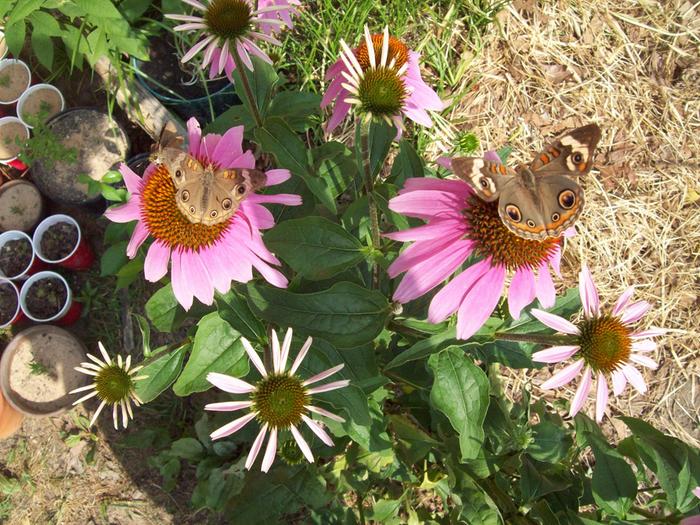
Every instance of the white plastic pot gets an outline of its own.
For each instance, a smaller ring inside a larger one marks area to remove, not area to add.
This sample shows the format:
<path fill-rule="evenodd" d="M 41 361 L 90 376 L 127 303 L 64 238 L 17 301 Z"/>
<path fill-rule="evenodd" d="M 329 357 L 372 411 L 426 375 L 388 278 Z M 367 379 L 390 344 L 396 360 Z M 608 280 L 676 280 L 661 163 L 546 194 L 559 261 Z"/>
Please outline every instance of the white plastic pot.
<path fill-rule="evenodd" d="M 7 116 L 3 117 L 0 117 L 0 127 L 14 123 L 21 125 L 25 132 L 25 141 L 29 139 L 30 135 L 29 129 L 24 122 L 23 122 L 18 118 L 14 116 Z M 17 157 L 16 155 L 8 158 L 0 158 L 0 163 L 4 163 L 7 164 L 15 160 Z"/>
<path fill-rule="evenodd" d="M 45 218 L 36 228 L 32 238 L 36 253 L 39 259 L 47 263 L 55 264 L 59 264 L 71 258 L 75 253 L 80 245 L 82 237 L 82 231 L 77 221 L 68 215 L 60 214 L 56 214 Z M 63 258 L 58 260 L 49 259 L 46 255 L 42 253 L 41 246 L 41 241 L 43 236 L 50 227 L 60 223 L 68 223 L 76 227 L 78 232 L 77 242 L 69 254 Z"/>
<path fill-rule="evenodd" d="M 73 300 L 72 295 L 72 291 L 68 283 L 62 275 L 52 271 L 41 271 L 29 277 L 24 284 L 20 292 L 20 305 L 23 312 L 29 319 L 35 322 L 45 323 L 59 320 L 67 314 L 71 307 Z M 26 303 L 26 298 L 29 291 L 33 284 L 45 278 L 54 278 L 60 280 L 66 288 L 67 293 L 65 303 L 59 312 L 50 318 L 42 319 L 35 317 L 28 309 Z"/>
<path fill-rule="evenodd" d="M 23 110 L 27 102 L 32 96 L 36 96 L 37 92 L 46 91 L 51 91 L 57 94 L 60 100 L 60 106 L 54 113 L 47 115 L 47 119 L 60 112 L 65 109 L 65 100 L 60 90 L 51 84 L 40 83 L 42 84 L 36 84 L 30 87 L 19 97 L 17 105 L 17 115 L 22 122 L 30 129 L 34 128 L 25 118 L 23 114 Z"/>
<path fill-rule="evenodd" d="M 17 230 L 11 230 L 0 234 L 0 248 L 10 241 L 21 239 L 25 239 L 28 240 L 32 248 L 32 256 L 30 261 L 26 268 L 19 274 L 14 276 L 6 276 L 0 269 L 0 277 L 2 277 L 11 280 L 16 280 L 26 278 L 35 262 L 36 256 L 36 251 L 32 239 L 24 232 Z"/>
<path fill-rule="evenodd" d="M 31 71 L 25 62 L 21 60 L 17 59 L 12 59 L 4 58 L 0 60 L 0 75 L 4 69 L 13 65 L 19 65 L 26 71 L 27 75 L 27 80 L 26 84 L 22 89 L 20 93 L 15 97 L 11 99 L 5 100 L 0 100 L 0 104 L 12 104 L 18 101 L 21 96 L 29 87 L 31 83 Z"/>
<path fill-rule="evenodd" d="M 15 311 L 9 321 L 3 324 L 0 324 L 0 329 L 6 328 L 10 326 L 18 321 L 22 315 L 21 310 L 19 298 L 19 291 L 15 283 L 5 278 L 0 278 L 0 284 L 8 284 L 14 289 L 17 296 L 17 306 Z"/>

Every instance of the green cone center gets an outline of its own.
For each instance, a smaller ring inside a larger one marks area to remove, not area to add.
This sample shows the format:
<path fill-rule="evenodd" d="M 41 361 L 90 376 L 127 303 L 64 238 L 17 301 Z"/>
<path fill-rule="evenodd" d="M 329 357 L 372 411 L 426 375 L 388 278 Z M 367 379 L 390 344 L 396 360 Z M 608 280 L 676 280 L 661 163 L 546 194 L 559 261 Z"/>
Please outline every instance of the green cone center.
<path fill-rule="evenodd" d="M 614 317 L 605 316 L 603 317 L 583 320 L 578 326 L 581 333 L 579 337 L 580 352 L 588 365 L 595 371 L 609 373 L 628 361 L 631 351 L 631 340 L 629 336 L 629 330 L 623 325 L 619 319 Z"/>
<path fill-rule="evenodd" d="M 252 12 L 250 4 L 244 0 L 213 0 L 209 5 L 204 16 L 205 22 L 211 33 L 223 39 L 232 41 L 237 39 L 244 35 L 249 31 Z"/>
<path fill-rule="evenodd" d="M 293 466 L 302 462 L 304 458 L 303 454 L 301 450 L 294 439 L 290 438 L 284 441 L 278 449 L 278 454 L 288 465 Z"/>
<path fill-rule="evenodd" d="M 305 406 L 310 402 L 308 394 L 299 377 L 284 374 L 274 374 L 261 379 L 258 383 L 252 397 L 255 409 L 258 413 L 258 420 L 275 428 L 287 428 L 293 425 L 297 425 L 301 420 L 301 415 L 306 412 Z"/>
<path fill-rule="evenodd" d="M 373 68 L 368 69 L 360 81 L 358 92 L 358 97 L 361 102 L 361 106 L 363 110 L 377 116 L 391 116 L 396 115 L 400 112 L 407 94 L 403 82 L 399 77 L 394 69 L 383 67 Z"/>
<path fill-rule="evenodd" d="M 95 385 L 98 398 L 110 404 L 114 404 L 129 398 L 130 394 L 134 388 L 134 383 L 130 375 L 122 368 L 116 365 L 109 365 L 98 372 L 98 374 L 95 379 Z"/>

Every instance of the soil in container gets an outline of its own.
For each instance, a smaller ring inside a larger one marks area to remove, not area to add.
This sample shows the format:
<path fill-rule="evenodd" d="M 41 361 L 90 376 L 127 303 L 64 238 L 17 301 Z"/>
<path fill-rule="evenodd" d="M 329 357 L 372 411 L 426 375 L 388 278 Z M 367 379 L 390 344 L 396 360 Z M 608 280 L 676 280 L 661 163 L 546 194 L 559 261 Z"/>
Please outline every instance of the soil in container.
<path fill-rule="evenodd" d="M 100 195 L 88 195 L 88 185 L 79 179 L 85 175 L 95 180 L 100 180 L 106 172 L 114 168 L 126 158 L 129 147 L 128 139 L 122 128 L 104 112 L 88 108 L 80 108 L 62 112 L 49 121 L 47 125 L 52 136 L 47 138 L 56 142 L 57 149 L 62 148 L 73 153 L 70 159 L 61 158 L 55 159 L 41 157 L 41 152 L 31 152 L 38 157 L 32 166 L 33 181 L 42 193 L 63 204 L 84 204 L 100 200 Z"/>
<path fill-rule="evenodd" d="M 57 91 L 49 88 L 44 87 L 29 91 L 21 103 L 21 117 L 23 121 L 33 125 L 40 119 L 44 121 L 61 111 L 63 103 L 61 97 Z"/>
<path fill-rule="evenodd" d="M 17 312 L 18 301 L 19 301 L 16 290 L 14 289 L 12 285 L 7 282 L 0 283 L 0 325 L 5 325 L 11 322 L 14 318 Z"/>
<path fill-rule="evenodd" d="M 34 415 L 49 414 L 69 407 L 74 397 L 69 394 L 70 391 L 85 384 L 85 376 L 74 370 L 85 358 L 83 346 L 69 332 L 53 326 L 36 326 L 21 333 L 9 344 L 15 347 L 8 373 L 3 371 L 3 380 L 8 382 L 10 399 L 23 410 Z"/>
<path fill-rule="evenodd" d="M 10 103 L 18 99 L 21 94 L 26 90 L 30 83 L 30 75 L 26 67 L 20 63 L 9 63 L 0 70 L 0 103 Z"/>
<path fill-rule="evenodd" d="M 58 261 L 68 256 L 74 249 L 78 241 L 79 232 L 75 225 L 64 222 L 60 222 L 49 227 L 43 235 L 41 239 L 41 245 L 40 247 L 42 256 L 52 261 Z"/>
<path fill-rule="evenodd" d="M 64 306 L 67 298 L 68 292 L 65 285 L 61 280 L 54 278 L 44 278 L 33 283 L 27 293 L 25 301 L 26 307 L 30 314 L 37 319 L 48 319 L 59 313 Z"/>
<path fill-rule="evenodd" d="M 17 276 L 27 269 L 32 259 L 32 247 L 29 240 L 23 238 L 7 241 L 0 249 L 0 269 L 4 275 L 10 278 Z"/>
<path fill-rule="evenodd" d="M 28 138 L 27 129 L 21 121 L 14 121 L 6 122 L 0 125 L 0 161 L 6 161 L 15 158 L 22 150 Z"/>
<path fill-rule="evenodd" d="M 43 205 L 41 195 L 36 187 L 32 184 L 26 181 L 20 180 L 16 180 L 5 183 L 0 188 L 0 230 L 6 231 L 11 230 L 29 231 L 40 221 L 43 210 Z"/>

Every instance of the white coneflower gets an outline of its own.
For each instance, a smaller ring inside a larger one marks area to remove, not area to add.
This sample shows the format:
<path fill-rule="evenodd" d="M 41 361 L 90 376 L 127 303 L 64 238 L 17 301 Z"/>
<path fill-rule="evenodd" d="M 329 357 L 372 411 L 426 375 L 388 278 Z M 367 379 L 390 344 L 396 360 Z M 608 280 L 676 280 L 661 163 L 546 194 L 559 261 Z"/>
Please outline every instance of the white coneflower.
<path fill-rule="evenodd" d="M 266 473 L 272 465 L 276 453 L 278 434 L 284 430 L 289 430 L 304 456 L 310 462 L 314 462 L 311 449 L 297 427 L 303 422 L 325 445 L 332 446 L 333 442 L 321 425 L 309 417 L 311 412 L 339 422 L 344 422 L 343 418 L 311 404 L 311 395 L 346 387 L 350 380 L 340 380 L 313 387 L 309 386 L 329 377 L 342 369 L 344 364 L 337 365 L 306 380 L 297 376 L 296 372 L 312 344 L 312 337 L 307 339 L 289 370 L 286 367 L 292 339 L 292 329 L 288 328 L 281 347 L 276 331 L 272 331 L 271 344 L 273 363 L 273 370 L 267 370 L 257 353 L 246 338 L 240 338 L 252 363 L 262 376 L 254 385 L 234 377 L 218 373 L 208 373 L 207 380 L 222 390 L 236 394 L 249 394 L 248 400 L 214 403 L 204 406 L 207 411 L 234 411 L 250 409 L 249 413 L 234 420 L 213 432 L 210 437 L 214 440 L 234 434 L 255 418 L 260 422 L 261 429 L 254 441 L 245 464 L 245 469 L 250 469 L 261 449 L 267 433 L 269 437 L 261 468 Z"/>
<path fill-rule="evenodd" d="M 93 382 L 89 385 L 72 390 L 69 394 L 91 391 L 74 402 L 74 406 L 96 396 L 101 401 L 90 422 L 91 427 L 105 406 L 109 405 L 113 407 L 113 415 L 114 427 L 118 430 L 119 411 L 121 411 L 123 428 L 127 427 L 129 419 L 133 419 L 131 401 L 138 407 L 142 403 L 135 391 L 135 382 L 147 378 L 147 376 L 135 376 L 137 372 L 143 368 L 142 366 L 131 367 L 131 358 L 129 354 L 124 361 L 121 355 L 117 355 L 116 362 L 111 359 L 102 343 L 98 341 L 98 346 L 104 360 L 87 353 L 87 357 L 93 362 L 83 362 L 80 367 L 76 367 L 75 370 L 93 377 Z"/>

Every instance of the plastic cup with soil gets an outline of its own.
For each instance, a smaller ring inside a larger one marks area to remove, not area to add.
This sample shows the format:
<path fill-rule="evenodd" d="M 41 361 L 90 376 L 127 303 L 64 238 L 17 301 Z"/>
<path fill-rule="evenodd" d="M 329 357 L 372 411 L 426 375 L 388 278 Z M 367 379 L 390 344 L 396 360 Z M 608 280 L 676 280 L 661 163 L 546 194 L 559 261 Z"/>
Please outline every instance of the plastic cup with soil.
<path fill-rule="evenodd" d="M 33 270 L 39 269 L 35 265 L 36 259 L 36 255 L 31 238 L 26 233 L 16 230 L 0 233 L 0 277 L 4 277 L 8 279 L 21 279 L 31 274 Z"/>
<path fill-rule="evenodd" d="M 42 197 L 35 185 L 25 180 L 14 180 L 1 185 L 0 188 L 0 230 L 18 230 L 26 232 L 32 230 L 41 219 L 43 212 L 43 204 Z"/>
<path fill-rule="evenodd" d="M 13 282 L 4 278 L 0 278 L 0 329 L 3 329 L 19 322 L 23 317 L 20 307 L 19 296 L 19 291 Z"/>
<path fill-rule="evenodd" d="M 76 220 L 67 215 L 57 214 L 45 218 L 37 227 L 33 236 L 33 242 L 38 258 L 46 263 L 55 264 L 74 270 L 83 270 L 89 268 L 94 261 L 94 253 L 89 245 L 82 235 L 82 231 Z"/>
<path fill-rule="evenodd" d="M 149 43 L 149 61 L 143 62 L 132 58 L 132 64 L 138 73 L 137 78 L 142 85 L 166 106 L 170 107 L 184 120 L 194 116 L 200 121 L 208 121 L 212 119 L 210 101 L 215 115 L 219 115 L 229 107 L 240 102 L 229 80 L 225 77 L 210 79 L 194 66 L 189 63 L 183 64 L 173 39 L 173 34 L 152 38 Z M 182 47 L 189 49 L 191 46 L 183 43 Z"/>
<path fill-rule="evenodd" d="M 5 33 L 2 31 L 0 31 L 0 59 L 4 59 L 7 55 L 9 51 L 6 42 L 5 37 Z"/>
<path fill-rule="evenodd" d="M 29 68 L 23 61 L 16 59 L 5 59 L 0 60 L 0 104 L 11 104 L 15 103 L 31 84 L 31 73 Z"/>
<path fill-rule="evenodd" d="M 68 331 L 54 326 L 35 326 L 21 332 L 14 337 L 5 350 L 0 361 L 0 386 L 5 399 L 17 410 L 30 416 L 45 416 L 59 414 L 69 408 L 75 399 L 69 392 L 86 384 L 86 376 L 74 369 L 84 360 L 86 351 L 82 343 Z"/>
<path fill-rule="evenodd" d="M 17 104 L 17 114 L 21 121 L 26 124 L 28 128 L 33 128 L 39 121 L 44 122 L 65 109 L 65 101 L 61 92 L 54 86 L 50 84 L 37 84 L 28 88 L 20 97 Z"/>
<path fill-rule="evenodd" d="M 20 305 L 23 312 L 30 320 L 41 323 L 54 322 L 65 326 L 74 323 L 80 316 L 81 304 L 73 301 L 72 292 L 66 280 L 61 275 L 51 271 L 41 271 L 29 277 L 22 287 L 20 293 Z"/>
<path fill-rule="evenodd" d="M 41 138 L 44 151 L 31 151 L 33 157 L 32 172 L 33 181 L 42 193 L 53 200 L 67 205 L 95 203 L 102 198 L 99 194 L 95 195 L 89 194 L 87 183 L 80 179 L 87 177 L 99 182 L 107 171 L 114 169 L 127 158 L 129 147 L 129 140 L 123 128 L 105 112 L 90 108 L 76 108 L 61 112 L 47 122 Z M 36 131 L 32 143 L 36 142 Z"/>
<path fill-rule="evenodd" d="M 30 136 L 29 130 L 25 124 L 16 117 L 10 116 L 0 117 L 0 163 L 9 163 L 16 159 L 19 154 L 24 148 Z"/>

